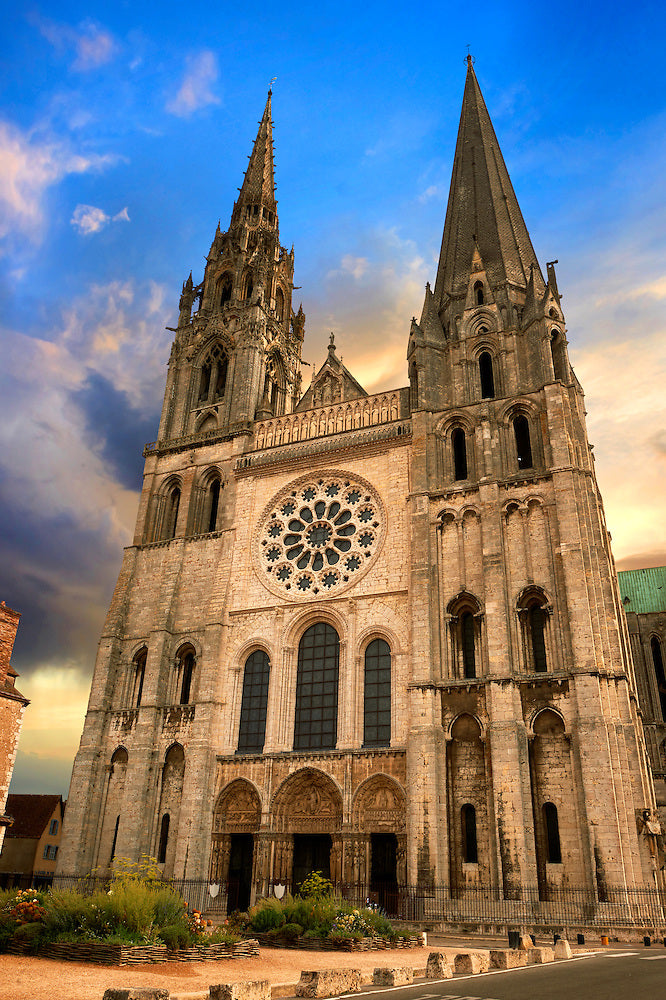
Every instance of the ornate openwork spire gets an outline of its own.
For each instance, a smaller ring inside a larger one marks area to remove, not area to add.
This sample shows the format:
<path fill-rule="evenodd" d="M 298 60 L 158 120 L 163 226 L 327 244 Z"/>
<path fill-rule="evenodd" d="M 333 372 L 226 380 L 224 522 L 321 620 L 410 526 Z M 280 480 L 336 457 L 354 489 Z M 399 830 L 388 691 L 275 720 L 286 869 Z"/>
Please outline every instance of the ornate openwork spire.
<path fill-rule="evenodd" d="M 472 268 L 473 255 L 477 247 L 483 261 L 490 285 L 496 287 L 505 281 L 526 289 L 532 266 L 538 291 L 543 290 L 544 284 L 539 265 L 473 68 L 472 57 L 467 56 L 468 66 L 440 257 L 434 295 L 438 308 L 442 306 L 445 295 L 460 295 L 465 293 Z"/>
<path fill-rule="evenodd" d="M 257 221 L 257 216 L 265 210 L 264 221 L 277 225 L 275 191 L 271 107 L 272 91 L 269 89 L 265 107 L 238 199 L 235 204 L 232 216 L 232 225 L 247 215 L 248 209 L 251 221 Z"/>

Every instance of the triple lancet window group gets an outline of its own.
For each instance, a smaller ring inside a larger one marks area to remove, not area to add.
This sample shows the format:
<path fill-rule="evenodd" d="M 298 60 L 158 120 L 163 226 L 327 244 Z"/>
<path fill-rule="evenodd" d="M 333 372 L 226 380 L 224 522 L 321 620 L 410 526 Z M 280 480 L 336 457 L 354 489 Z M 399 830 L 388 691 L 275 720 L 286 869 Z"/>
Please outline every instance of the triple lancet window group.
<path fill-rule="evenodd" d="M 338 702 L 340 643 L 337 631 L 326 622 L 318 622 L 306 629 L 299 642 L 297 667 L 293 743 L 294 751 L 311 751 L 332 750 L 336 748 L 338 735 Z M 369 747 L 389 746 L 391 738 L 391 649 L 384 639 L 374 639 L 365 647 L 363 745 Z M 237 753 L 262 753 L 264 749 L 269 696 L 270 664 L 267 652 L 255 649 L 245 661 Z"/>

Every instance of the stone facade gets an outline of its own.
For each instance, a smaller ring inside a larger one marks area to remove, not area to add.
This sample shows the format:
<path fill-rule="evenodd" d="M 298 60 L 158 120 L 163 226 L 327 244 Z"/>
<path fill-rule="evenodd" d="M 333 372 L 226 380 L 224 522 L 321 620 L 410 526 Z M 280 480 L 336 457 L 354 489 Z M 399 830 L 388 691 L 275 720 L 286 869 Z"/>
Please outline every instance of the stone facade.
<path fill-rule="evenodd" d="M 158 439 L 146 447 L 144 481 L 133 543 L 127 548 L 99 648 L 86 722 L 72 778 L 59 870 L 68 874 L 111 865 L 114 856 L 155 855 L 167 874 L 227 885 L 230 905 L 242 905 L 278 883 L 291 888 L 312 868 L 379 893 L 394 884 L 446 887 L 455 893 L 492 886 L 514 900 L 530 885 L 546 899 L 551 888 L 583 885 L 603 898 L 609 888 L 654 885 L 654 860 L 639 817 L 656 806 L 635 699 L 629 642 L 585 426 L 583 393 L 568 360 L 564 318 L 553 265 L 542 276 L 470 61 L 437 279 L 407 337 L 409 387 L 369 396 L 340 362 L 334 344 L 304 397 L 300 392 L 300 355 L 306 316 L 291 305 L 294 256 L 280 247 L 274 194 L 270 94 L 229 229 L 215 235 L 200 286 L 189 277 L 183 287 Z"/>
<path fill-rule="evenodd" d="M 25 709 L 29 702 L 15 687 L 15 680 L 18 675 L 11 665 L 11 659 L 20 617 L 19 613 L 10 608 L 2 601 L 0 605 L 0 850 L 1 852 L 7 826 L 11 824 L 11 817 L 5 814 L 6 803 L 13 771 Z"/>

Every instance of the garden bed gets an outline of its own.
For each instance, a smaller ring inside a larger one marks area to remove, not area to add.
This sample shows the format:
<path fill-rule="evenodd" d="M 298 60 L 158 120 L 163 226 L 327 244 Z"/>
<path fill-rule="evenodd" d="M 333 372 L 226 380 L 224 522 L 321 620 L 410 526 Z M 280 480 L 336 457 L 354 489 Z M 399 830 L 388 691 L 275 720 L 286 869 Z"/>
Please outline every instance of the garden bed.
<path fill-rule="evenodd" d="M 319 938 L 300 936 L 295 938 L 265 933 L 256 933 L 256 939 L 261 946 L 291 949 L 361 952 L 392 949 L 421 947 L 421 940 L 416 936 L 405 939 L 389 940 L 391 939 L 365 937 L 360 939 L 348 938 Z"/>
<path fill-rule="evenodd" d="M 54 942 L 40 946 L 37 953 L 38 957 L 67 961 L 92 962 L 96 964 L 117 966 L 161 963 L 174 961 L 183 962 L 211 961 L 228 958 L 246 958 L 260 954 L 257 939 L 248 939 L 230 944 L 214 944 L 170 951 L 163 945 L 151 945 L 133 946 L 92 942 Z M 22 939 L 11 940 L 7 950 L 12 955 L 27 955 L 32 953 L 33 943 Z"/>

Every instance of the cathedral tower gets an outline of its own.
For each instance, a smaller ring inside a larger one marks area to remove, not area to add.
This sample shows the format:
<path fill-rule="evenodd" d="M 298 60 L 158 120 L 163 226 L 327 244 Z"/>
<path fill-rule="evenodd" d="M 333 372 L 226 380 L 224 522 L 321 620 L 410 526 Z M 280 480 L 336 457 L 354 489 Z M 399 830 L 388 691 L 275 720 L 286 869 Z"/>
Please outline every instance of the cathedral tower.
<path fill-rule="evenodd" d="M 553 264 L 539 267 L 470 59 L 438 270 L 407 340 L 408 386 L 369 395 L 338 358 L 333 338 L 308 390 L 300 395 L 300 360 L 305 316 L 292 308 L 294 255 L 280 247 L 273 177 L 271 93 L 227 232 L 216 231 L 201 284 L 183 284 L 158 439 L 148 447 L 134 542 L 128 547 L 100 643 L 86 722 L 72 777 L 60 870 L 69 874 L 112 866 L 114 857 L 153 854 L 167 875 L 221 884 L 220 907 L 244 906 L 279 882 L 294 888 L 314 869 L 404 914 L 438 916 L 444 891 L 449 915 L 478 890 L 492 890 L 505 908 L 498 919 L 518 918 L 520 900 L 547 901 L 559 890 L 576 887 L 600 914 L 617 892 L 656 883 L 655 846 L 645 832 L 655 802 L 637 710 L 626 630 L 586 429 L 583 393 L 569 363 L 565 324 Z"/>

